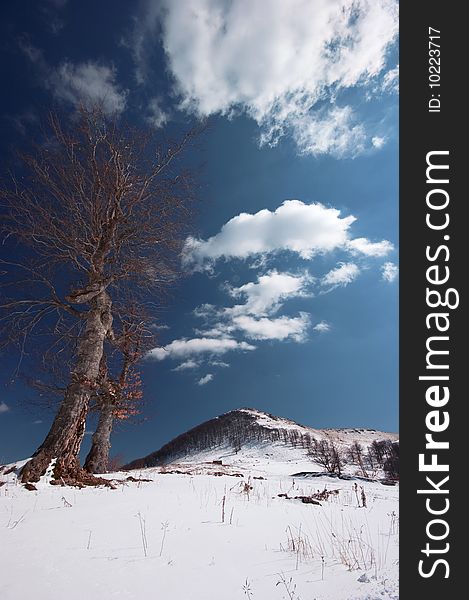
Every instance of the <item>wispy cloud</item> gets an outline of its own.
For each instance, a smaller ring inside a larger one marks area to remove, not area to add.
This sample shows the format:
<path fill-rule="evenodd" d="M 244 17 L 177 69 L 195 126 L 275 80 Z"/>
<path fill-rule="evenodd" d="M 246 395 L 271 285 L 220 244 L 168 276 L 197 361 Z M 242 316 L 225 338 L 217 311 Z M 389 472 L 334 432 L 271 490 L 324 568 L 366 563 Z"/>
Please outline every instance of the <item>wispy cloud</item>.
<path fill-rule="evenodd" d="M 202 386 L 206 385 L 214 379 L 214 375 L 209 373 L 202 377 L 197 381 L 197 385 Z"/>
<path fill-rule="evenodd" d="M 311 295 L 309 288 L 315 279 L 304 272 L 297 274 L 279 272 L 274 269 L 239 287 L 222 286 L 228 297 L 245 300 L 232 306 L 216 307 L 210 304 L 204 304 L 194 309 L 194 316 L 204 321 L 204 327 L 195 330 L 199 337 L 190 339 L 178 339 L 163 347 L 153 349 L 148 356 L 157 360 L 172 359 L 186 359 L 172 370 L 178 372 L 200 367 L 204 360 L 213 366 L 228 367 L 228 363 L 222 362 L 213 357 L 233 351 L 251 351 L 257 348 L 250 342 L 268 340 L 301 342 L 305 340 L 311 323 L 309 314 L 303 311 L 293 316 L 289 315 L 275 316 L 288 299 L 306 297 Z"/>
<path fill-rule="evenodd" d="M 371 141 L 373 146 L 378 149 L 382 148 L 385 144 L 386 142 L 386 138 L 379 136 L 374 136 Z"/>
<path fill-rule="evenodd" d="M 65 26 L 65 22 L 62 17 L 63 10 L 69 1 L 67 0 L 45 0 L 40 6 L 46 28 L 53 34 L 58 36 Z"/>
<path fill-rule="evenodd" d="M 304 312 L 294 316 L 273 317 L 284 305 L 286 301 L 295 298 L 305 298 L 311 296 L 310 287 L 315 279 L 305 272 L 297 274 L 279 272 L 275 269 L 258 276 L 256 281 L 247 283 L 238 287 L 224 286 L 224 289 L 230 297 L 244 299 L 243 303 L 221 308 L 206 304 L 199 307 L 194 311 L 194 315 L 205 320 L 206 327 L 197 331 L 201 335 L 213 337 L 221 337 L 238 333 L 251 340 L 284 340 L 289 339 L 298 342 L 305 340 L 307 330 L 310 325 L 310 319 L 308 314 Z"/>
<path fill-rule="evenodd" d="M 399 86 L 399 64 L 396 67 L 388 71 L 385 75 L 382 82 L 382 89 L 386 91 L 398 92 Z"/>
<path fill-rule="evenodd" d="M 178 372 L 196 369 L 200 366 L 200 362 L 190 359 L 180 363 L 176 368 L 172 369 L 174 372 Z"/>
<path fill-rule="evenodd" d="M 331 326 L 328 322 L 324 321 L 322 321 L 318 323 L 313 327 L 313 330 L 318 332 L 319 333 L 325 333 L 330 331 L 331 330 Z"/>
<path fill-rule="evenodd" d="M 168 115 L 163 109 L 161 105 L 161 100 L 157 97 L 153 97 L 148 104 L 146 117 L 146 121 L 153 127 L 157 129 L 161 127 L 167 123 L 168 119 Z"/>
<path fill-rule="evenodd" d="M 126 106 L 128 91 L 120 86 L 117 81 L 117 72 L 113 65 L 93 60 L 77 63 L 66 60 L 55 66 L 51 66 L 46 60 L 42 51 L 29 42 L 25 37 L 19 41 L 19 46 L 24 55 L 34 64 L 37 70 L 40 85 L 51 92 L 56 99 L 77 108 L 82 105 L 87 106 L 100 105 L 106 114 L 118 114 L 123 112 Z"/>
<path fill-rule="evenodd" d="M 68 103 L 75 107 L 82 105 L 91 105 L 100 104 L 106 114 L 122 113 L 126 105 L 127 92 L 118 85 L 116 79 L 116 69 L 112 66 L 92 61 L 76 64 L 66 61 L 55 68 L 46 83 L 57 99 Z"/>
<path fill-rule="evenodd" d="M 240 351 L 251 351 L 256 347 L 243 341 L 241 342 L 231 338 L 213 338 L 201 337 L 203 338 L 182 339 L 178 339 L 163 347 L 155 348 L 149 352 L 147 356 L 156 360 L 163 360 L 167 358 L 183 358 L 201 355 L 222 355 L 228 352 L 237 350 Z"/>
<path fill-rule="evenodd" d="M 397 265 L 392 262 L 386 262 L 382 267 L 382 280 L 389 282 L 393 282 L 397 278 L 399 273 L 399 269 Z"/>
<path fill-rule="evenodd" d="M 204 116 L 218 113 L 230 117 L 241 112 L 249 115 L 260 127 L 260 143 L 274 145 L 285 135 L 290 135 L 301 153 L 317 155 L 354 156 L 371 147 L 372 125 L 363 123 L 348 103 L 347 92 L 357 87 L 371 97 L 392 91 L 396 66 L 388 67 L 389 54 L 397 39 L 398 27 L 398 6 L 396 0 L 340 0 L 333 2 L 318 0 L 269 0 L 267 11 L 265 0 L 251 0 L 248 13 L 245 0 L 187 0 L 183 2 L 146 0 L 136 22 L 131 44 L 140 83 L 151 78 L 151 50 L 159 30 L 182 109 Z"/>
<path fill-rule="evenodd" d="M 0 414 L 2 414 L 7 412 L 11 409 L 10 408 L 4 401 L 0 402 Z"/>
<path fill-rule="evenodd" d="M 150 327 L 151 329 L 157 331 L 169 330 L 171 328 L 167 325 L 165 324 L 155 323 L 154 323 L 150 325 Z"/>
<path fill-rule="evenodd" d="M 393 250 L 393 245 L 389 241 L 385 240 L 378 242 L 372 242 L 366 238 L 357 238 L 349 241 L 347 244 L 348 249 L 355 255 L 360 254 L 372 257 L 380 257 L 386 255 Z"/>
<path fill-rule="evenodd" d="M 212 366 L 223 368 L 228 368 L 230 367 L 229 363 L 223 362 L 225 361 L 216 360 L 212 360 L 208 363 Z"/>
<path fill-rule="evenodd" d="M 350 106 L 340 107 L 332 104 L 326 107 L 319 109 L 312 114 L 308 113 L 302 116 L 292 117 L 293 134 L 300 153 L 316 155 L 331 154 L 339 158 L 346 157 L 355 157 L 364 152 L 369 145 L 368 134 L 363 124 L 359 122 L 357 117 Z M 372 137 L 371 145 L 375 147 Z"/>
<path fill-rule="evenodd" d="M 331 270 L 321 279 L 321 286 L 343 286 L 347 285 L 356 279 L 361 271 L 355 263 L 343 263 Z"/>

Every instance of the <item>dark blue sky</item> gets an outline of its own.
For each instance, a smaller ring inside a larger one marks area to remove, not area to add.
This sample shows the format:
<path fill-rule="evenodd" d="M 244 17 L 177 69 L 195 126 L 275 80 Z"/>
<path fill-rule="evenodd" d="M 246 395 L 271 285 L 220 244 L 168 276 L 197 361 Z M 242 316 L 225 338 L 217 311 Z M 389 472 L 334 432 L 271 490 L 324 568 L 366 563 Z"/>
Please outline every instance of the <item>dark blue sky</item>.
<path fill-rule="evenodd" d="M 25 146 L 39 135 L 38 124 L 52 104 L 72 114 L 78 102 L 104 99 L 105 106 L 138 124 L 171 132 L 194 123 L 199 116 L 210 116 L 212 124 L 192 162 L 204 162 L 195 242 L 188 247 L 186 265 L 194 270 L 173 293 L 162 319 L 167 327 L 159 332 L 162 347 L 143 364 L 146 404 L 144 423 L 125 426 L 113 436 L 113 451 L 131 459 L 151 452 L 174 436 L 204 420 L 237 407 L 251 406 L 316 427 L 366 427 L 397 431 L 398 416 L 397 315 L 398 180 L 396 15 L 384 1 L 371 8 L 364 3 L 339 2 L 335 8 L 313 10 L 314 1 L 292 0 L 293 14 L 285 14 L 281 1 L 271 0 L 268 14 L 260 10 L 266 3 L 213 0 L 189 0 L 180 3 L 43 0 L 2 5 L 2 56 L 0 77 L 5 84 L 0 103 L 2 165 L 14 165 L 14 148 Z M 33 392 L 12 379 L 16 357 L 3 356 L 0 405 L 0 462 L 28 456 L 44 438 L 53 415 L 28 406 Z M 249 215 L 224 225 L 243 212 Z"/>

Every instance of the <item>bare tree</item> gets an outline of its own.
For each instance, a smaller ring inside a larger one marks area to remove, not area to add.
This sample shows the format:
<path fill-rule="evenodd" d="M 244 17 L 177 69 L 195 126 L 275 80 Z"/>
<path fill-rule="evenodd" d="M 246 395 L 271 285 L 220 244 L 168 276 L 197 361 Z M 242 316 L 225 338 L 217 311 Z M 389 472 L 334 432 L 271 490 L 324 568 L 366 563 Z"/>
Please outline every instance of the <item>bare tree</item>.
<path fill-rule="evenodd" d="M 329 473 L 335 473 L 340 476 L 342 474 L 342 470 L 344 463 L 344 458 L 343 453 L 339 447 L 332 441 L 326 440 L 319 440 L 313 439 L 312 445 L 308 453 L 311 458 L 325 469 Z"/>
<path fill-rule="evenodd" d="M 382 467 L 386 459 L 389 455 L 391 451 L 392 441 L 387 439 L 383 440 L 374 440 L 370 446 L 370 453 L 372 457 L 378 466 Z"/>
<path fill-rule="evenodd" d="M 397 480 L 399 479 L 399 441 L 390 442 L 390 443 L 387 447 L 387 455 L 384 461 L 383 469 L 388 479 Z"/>
<path fill-rule="evenodd" d="M 365 467 L 364 454 L 363 446 L 356 440 L 348 449 L 348 456 L 352 464 L 356 464 L 360 467 L 361 475 L 364 477 L 369 477 Z"/>
<path fill-rule="evenodd" d="M 90 450 L 84 464 L 85 470 L 91 473 L 104 473 L 108 471 L 109 453 L 111 446 L 111 436 L 115 422 L 127 422 L 140 423 L 143 406 L 143 387 L 138 365 L 147 351 L 156 345 L 155 320 L 143 306 L 128 296 L 114 303 L 115 316 L 113 324 L 114 336 L 112 341 L 106 339 L 101 362 L 99 376 L 96 382 L 96 388 L 90 396 L 89 411 L 99 415 Z M 69 344 L 62 344 L 58 353 L 52 352 L 50 348 L 45 353 L 41 364 L 35 370 L 34 376 L 25 375 L 21 378 L 37 393 L 33 396 L 25 398 L 23 402 L 29 407 L 33 407 L 42 412 L 56 412 L 66 389 L 66 384 L 71 368 L 71 360 Z M 72 335 L 71 341 L 76 342 Z"/>
<path fill-rule="evenodd" d="M 64 482 L 90 481 L 79 465 L 78 457 L 91 397 L 98 387 L 105 340 L 114 340 L 113 322 L 114 314 L 113 301 L 121 295 L 126 286 L 142 294 L 163 292 L 177 277 L 180 251 L 190 217 L 190 202 L 193 197 L 191 179 L 178 161 L 197 132 L 191 131 L 178 142 L 156 143 L 152 137 L 120 123 L 115 119 L 107 120 L 99 109 L 88 110 L 82 109 L 77 119 L 67 125 L 55 114 L 50 115 L 47 138 L 30 153 L 21 155 L 22 170 L 17 177 L 13 176 L 0 189 L 2 209 L 0 230 L 4 244 L 16 243 L 18 250 L 16 261 L 2 261 L 4 297 L 2 303 L 3 344 L 16 343 L 21 361 L 27 350 L 28 336 L 47 333 L 52 337 L 52 348 L 66 334 L 76 338 L 71 369 L 63 399 L 47 437 L 22 470 L 22 481 L 37 481 L 54 459 L 54 479 Z"/>

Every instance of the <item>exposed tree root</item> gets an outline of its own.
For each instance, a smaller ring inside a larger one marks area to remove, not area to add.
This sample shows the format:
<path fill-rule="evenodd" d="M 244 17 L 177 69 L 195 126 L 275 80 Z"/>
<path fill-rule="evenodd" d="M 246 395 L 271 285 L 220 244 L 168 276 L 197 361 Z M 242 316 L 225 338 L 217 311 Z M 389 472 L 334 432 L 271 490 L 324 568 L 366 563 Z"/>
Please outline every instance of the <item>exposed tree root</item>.
<path fill-rule="evenodd" d="M 112 482 L 104 478 L 96 476 L 88 472 L 79 465 L 78 461 L 74 461 L 71 465 L 58 458 L 53 473 L 53 478 L 50 483 L 53 485 L 63 485 L 79 487 L 81 488 L 87 486 L 101 486 L 101 485 L 115 489 L 115 487 Z"/>
<path fill-rule="evenodd" d="M 52 459 L 52 455 L 44 450 L 39 450 L 35 456 L 27 463 L 23 467 L 20 474 L 20 481 L 23 483 L 33 483 L 38 482 L 45 473 L 50 464 Z"/>
<path fill-rule="evenodd" d="M 104 478 L 97 477 L 82 470 L 74 476 L 61 477 L 60 479 L 52 479 L 50 482 L 51 485 L 78 487 L 78 488 L 104 486 L 113 489 L 117 489 L 113 482 Z"/>
<path fill-rule="evenodd" d="M 54 467 L 50 484 L 53 485 L 72 486 L 82 488 L 86 486 L 103 486 L 116 489 L 112 482 L 104 478 L 94 476 L 83 469 L 79 464 L 78 459 L 67 460 L 58 458 Z M 22 483 L 28 484 L 38 482 L 46 472 L 53 458 L 46 452 L 42 449 L 36 456 L 23 467 L 20 477 Z"/>

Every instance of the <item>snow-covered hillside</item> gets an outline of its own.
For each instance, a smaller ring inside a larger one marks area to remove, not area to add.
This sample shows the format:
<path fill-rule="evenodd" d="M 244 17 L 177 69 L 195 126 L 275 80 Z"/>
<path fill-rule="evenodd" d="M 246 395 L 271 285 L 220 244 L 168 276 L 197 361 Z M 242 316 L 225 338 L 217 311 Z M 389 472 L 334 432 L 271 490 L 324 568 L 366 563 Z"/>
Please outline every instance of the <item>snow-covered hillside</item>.
<path fill-rule="evenodd" d="M 114 488 L 74 488 L 49 485 L 47 476 L 37 484 L 37 491 L 28 491 L 16 481 L 17 470 L 0 472 L 0 566 L 0 599 L 5 600 L 83 600 L 121 599 L 206 600 L 398 600 L 398 488 L 373 481 L 336 479 L 325 476 L 306 478 L 291 475 L 307 469 L 300 451 L 280 445 L 248 446 L 228 455 L 220 449 L 164 466 L 106 476 L 116 480 Z"/>
<path fill-rule="evenodd" d="M 246 459 L 246 453 L 265 455 L 270 455 L 273 461 L 277 459 L 283 463 L 290 460 L 302 461 L 311 467 L 311 458 L 308 454 L 313 442 L 329 441 L 345 451 L 357 442 L 365 453 L 373 442 L 385 440 L 394 441 L 398 439 L 397 434 L 368 429 L 316 429 L 304 426 L 285 418 L 275 416 L 255 409 L 245 408 L 231 411 L 201 424 L 177 437 L 157 451 L 143 458 L 132 461 L 126 468 L 136 468 L 149 467 L 187 460 L 196 462 L 204 460 L 208 457 L 219 458 L 224 455 L 230 456 L 230 460 L 237 460 L 231 456 L 242 449 L 242 459 Z"/>

